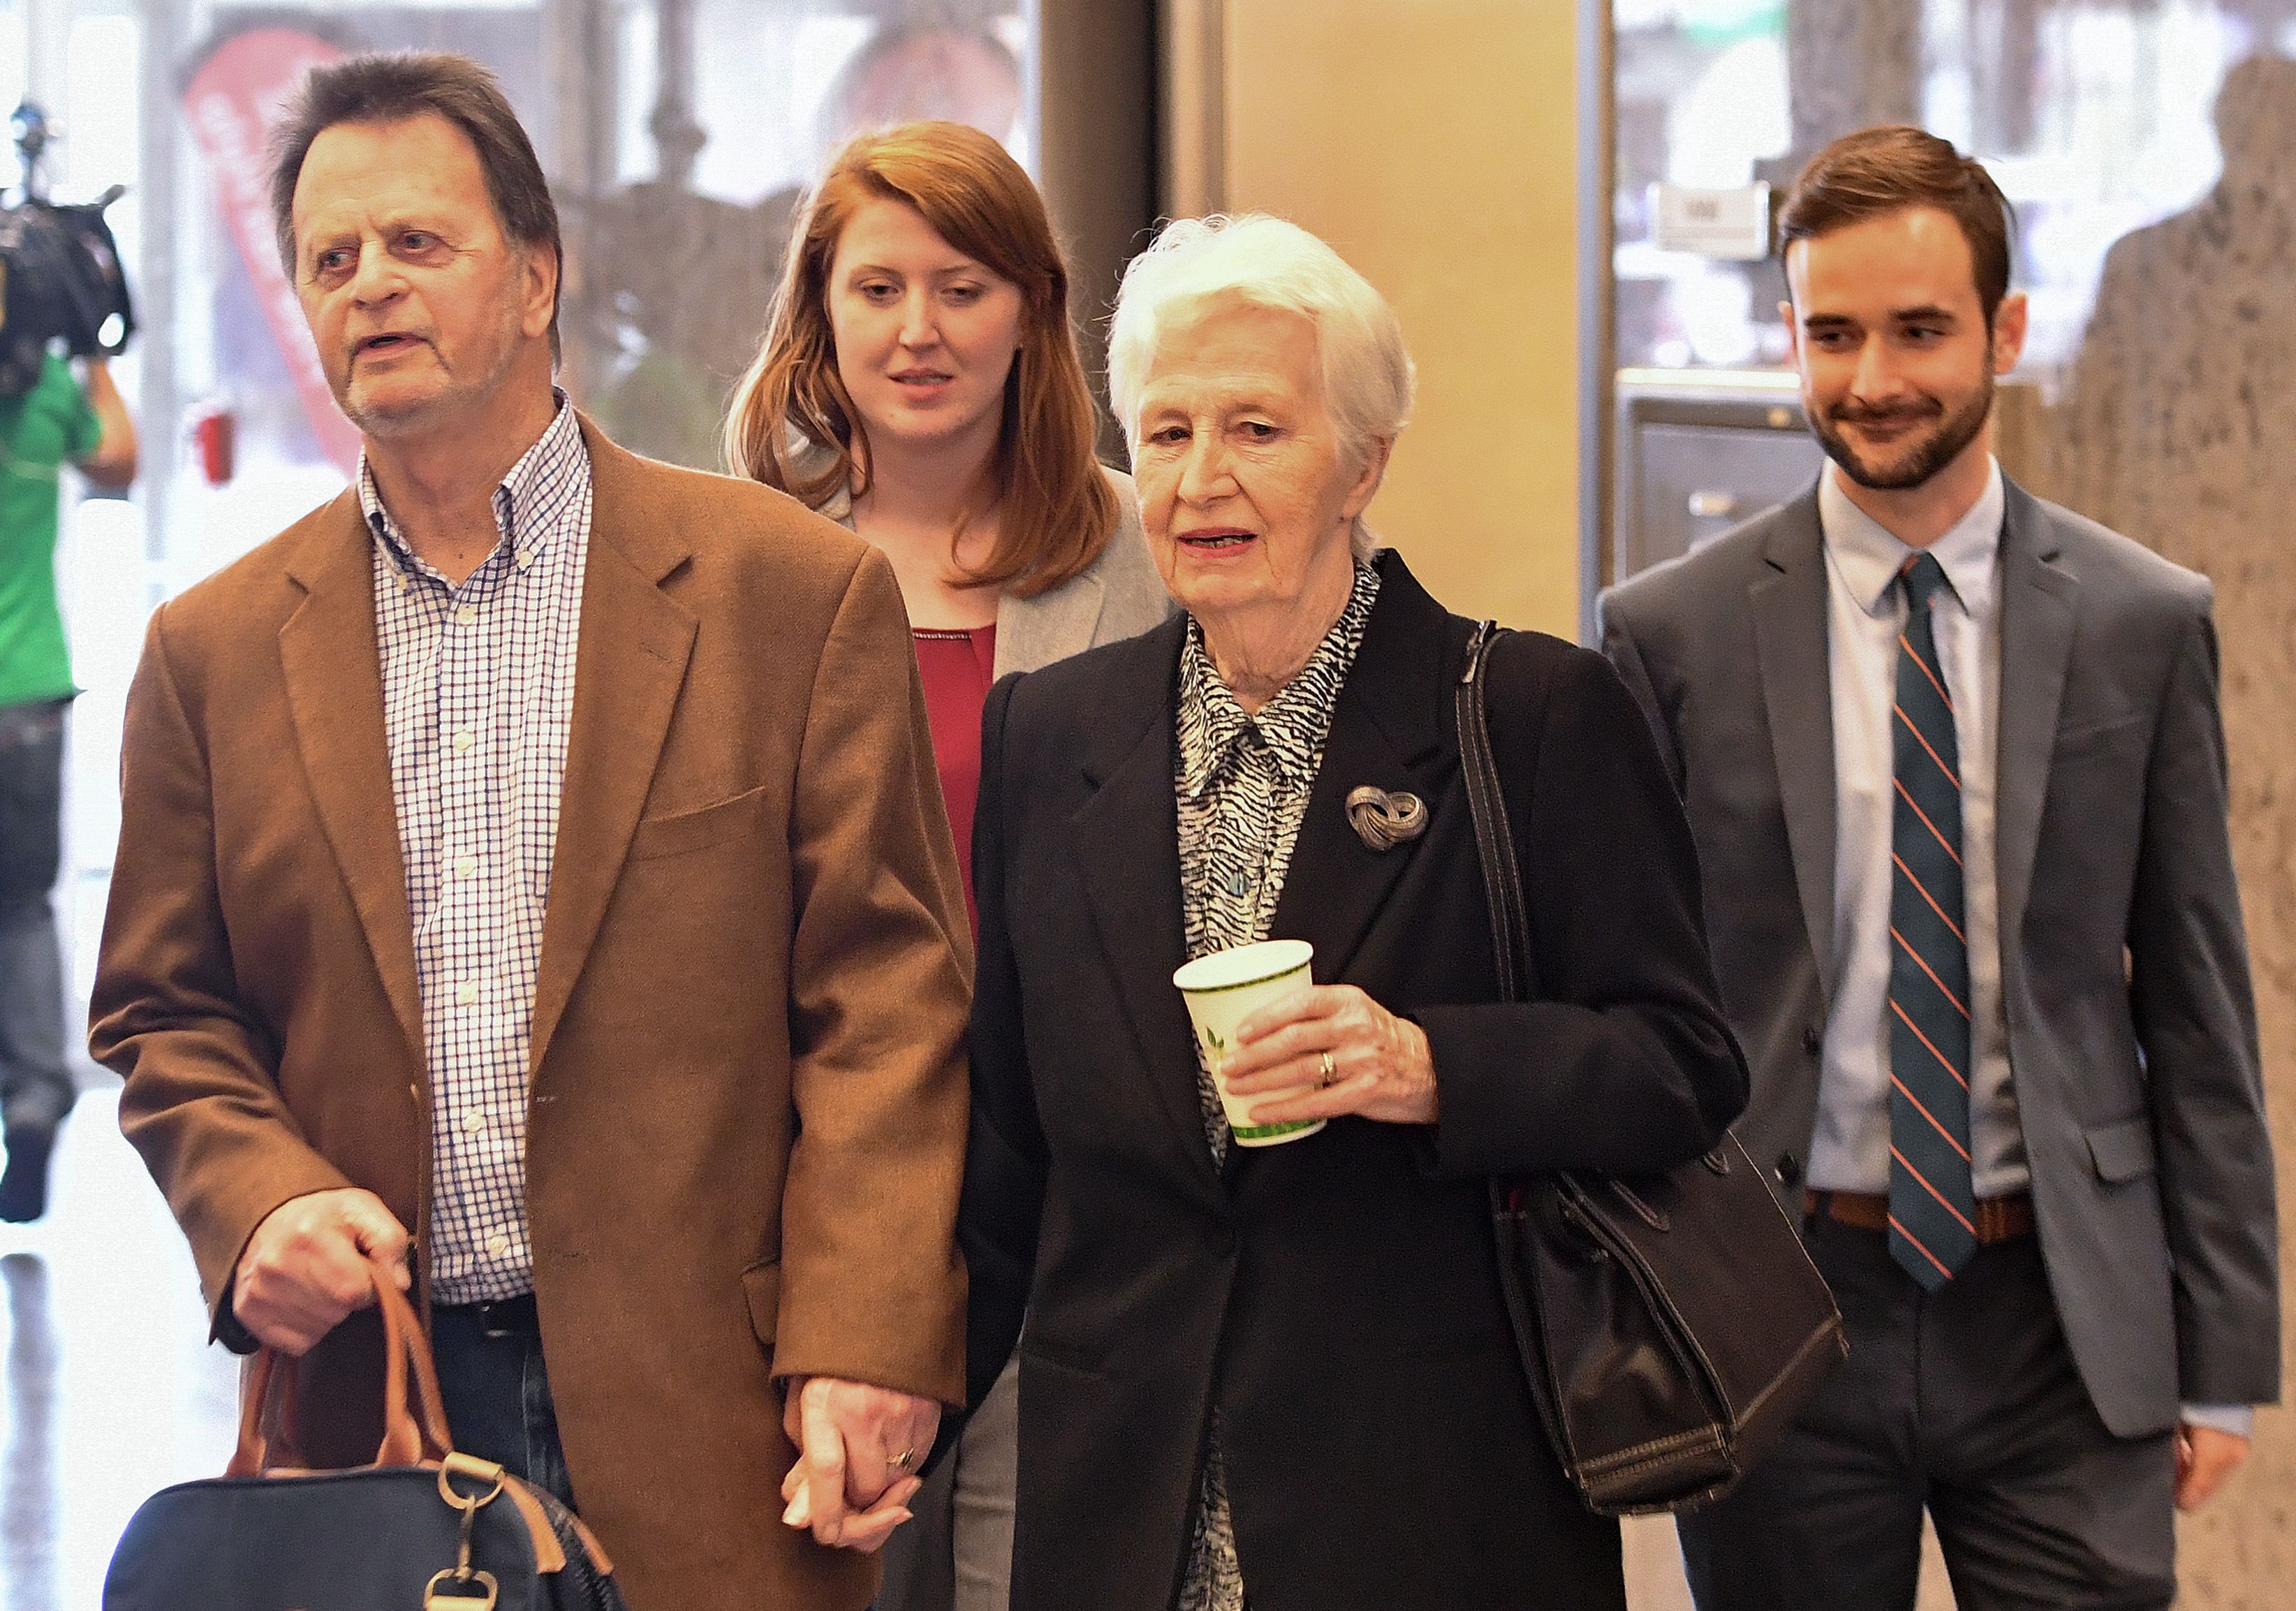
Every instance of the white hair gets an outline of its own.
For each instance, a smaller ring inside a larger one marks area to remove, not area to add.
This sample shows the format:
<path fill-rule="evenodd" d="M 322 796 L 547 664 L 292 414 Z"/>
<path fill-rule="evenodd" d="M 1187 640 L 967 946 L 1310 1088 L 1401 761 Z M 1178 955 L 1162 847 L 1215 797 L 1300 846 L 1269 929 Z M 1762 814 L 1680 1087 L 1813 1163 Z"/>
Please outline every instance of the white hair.
<path fill-rule="evenodd" d="M 1323 241 L 1292 223 L 1263 214 L 1175 220 L 1125 270 L 1109 333 L 1109 381 L 1112 406 L 1136 462 L 1142 396 L 1147 376 L 1168 330 L 1208 299 L 1226 297 L 1305 316 L 1316 332 L 1325 407 L 1338 431 L 1342 454 L 1359 466 L 1375 440 L 1392 441 L 1408 423 L 1415 375 L 1395 312 L 1378 291 Z M 1356 555 L 1367 560 L 1379 546 L 1359 516 L 1350 533 Z"/>

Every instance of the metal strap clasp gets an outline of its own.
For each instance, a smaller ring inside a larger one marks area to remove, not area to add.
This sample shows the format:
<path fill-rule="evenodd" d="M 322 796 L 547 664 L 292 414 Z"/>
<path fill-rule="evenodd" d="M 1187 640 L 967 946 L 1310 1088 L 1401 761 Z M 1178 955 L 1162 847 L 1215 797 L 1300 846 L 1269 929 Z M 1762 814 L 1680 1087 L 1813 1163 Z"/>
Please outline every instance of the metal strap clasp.
<path fill-rule="evenodd" d="M 498 1582 L 489 1572 L 472 1566 L 472 1543 L 476 1513 L 503 1492 L 505 1474 L 502 1466 L 452 1451 L 446 1456 L 439 1470 L 438 1485 L 443 1499 L 460 1514 L 456 1565 L 435 1574 L 425 1586 L 422 1611 L 493 1611 L 498 1594 Z M 480 1485 L 468 1493 L 455 1484 L 458 1477 Z"/>

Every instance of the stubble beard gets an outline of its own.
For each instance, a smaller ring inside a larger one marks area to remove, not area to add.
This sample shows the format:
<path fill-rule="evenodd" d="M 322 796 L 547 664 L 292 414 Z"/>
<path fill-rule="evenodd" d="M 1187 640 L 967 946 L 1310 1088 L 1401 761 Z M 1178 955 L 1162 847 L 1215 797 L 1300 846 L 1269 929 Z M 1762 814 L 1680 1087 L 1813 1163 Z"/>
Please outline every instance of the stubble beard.
<path fill-rule="evenodd" d="M 1955 461 L 1984 430 L 1996 392 L 1988 345 L 1988 363 L 1979 390 L 1958 411 L 1944 415 L 1929 433 L 1903 450 L 1900 457 L 1892 464 L 1874 464 L 1861 457 L 1839 424 L 1839 410 L 1812 418 L 1812 428 L 1826 455 L 1858 486 L 1876 491 L 1907 490 L 1925 483 Z"/>
<path fill-rule="evenodd" d="M 480 407 L 499 390 L 521 354 L 521 310 L 514 301 L 505 303 L 490 356 L 483 372 L 472 381 L 462 380 L 434 345 L 430 346 L 439 372 L 439 382 L 422 393 L 390 404 L 373 404 L 361 401 L 356 382 L 356 359 L 337 400 L 345 415 L 365 435 L 380 441 L 414 436 L 441 428 Z"/>

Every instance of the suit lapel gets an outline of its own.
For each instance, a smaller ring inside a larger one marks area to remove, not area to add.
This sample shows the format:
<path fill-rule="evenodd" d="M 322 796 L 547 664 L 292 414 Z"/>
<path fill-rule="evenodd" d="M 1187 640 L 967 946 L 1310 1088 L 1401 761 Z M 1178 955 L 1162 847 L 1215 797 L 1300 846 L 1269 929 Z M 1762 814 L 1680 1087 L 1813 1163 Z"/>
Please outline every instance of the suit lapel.
<path fill-rule="evenodd" d="M 1086 779 L 1095 791 L 1071 818 L 1075 858 L 1100 941 L 1157 1099 L 1185 1156 L 1210 1179 L 1213 1171 L 1197 1093 L 1193 1029 L 1171 974 L 1186 960 L 1177 849 L 1172 698 L 1183 617 L 1143 640 L 1138 662 L 1111 668 L 1116 702 L 1128 703 L 1144 676 L 1157 678 L 1145 719 L 1111 719 L 1097 730 L 1103 744 L 1083 760 Z"/>
<path fill-rule="evenodd" d="M 2000 620 L 2000 694 L 1997 742 L 1996 829 L 1998 930 L 2005 970 L 2020 935 L 2033 870 L 2061 702 L 2075 631 L 2079 587 L 2076 579 L 2055 563 L 2060 549 L 2044 514 L 2032 497 L 2013 484 L 2006 488 Z"/>
<path fill-rule="evenodd" d="M 585 572 L 571 727 L 538 970 L 529 1067 L 537 1072 L 596 935 L 650 788 L 692 651 L 697 622 L 659 586 L 691 555 L 689 546 L 664 534 L 646 509 L 644 462 L 612 446 L 586 416 L 582 424 L 594 470 L 593 522 Z"/>
<path fill-rule="evenodd" d="M 995 678 L 1049 664 L 1091 647 L 1103 606 L 1103 588 L 1098 577 L 1087 571 L 1047 592 L 1025 600 L 1008 594 L 999 603 L 993 674 Z"/>
<path fill-rule="evenodd" d="M 1825 570 L 1815 489 L 1785 506 L 1764 551 L 1767 570 L 1750 588 L 1764 703 L 1800 900 L 1820 982 L 1829 1001 L 1836 988 L 1833 945 L 1836 832 L 1836 792 L 1830 684 Z"/>
<path fill-rule="evenodd" d="M 1170 975 L 1186 958 L 1177 847 L 1173 698 L 1184 615 L 1138 640 L 1137 653 L 1109 669 L 1119 698 L 1143 686 L 1154 687 L 1153 708 L 1139 719 L 1111 719 L 1099 730 L 1103 745 L 1082 762 L 1094 793 L 1072 819 L 1077 862 L 1099 936 L 1164 1116 L 1185 1157 L 1210 1179 L 1187 1014 Z M 1324 983 L 1343 978 L 1416 851 L 1416 842 L 1375 854 L 1356 835 L 1344 813 L 1346 794 L 1361 784 L 1416 793 L 1434 810 L 1441 797 L 1446 760 L 1440 728 L 1448 618 L 1392 554 L 1382 561 L 1382 588 L 1339 704 L 1270 929 L 1272 936 L 1308 939 L 1316 948 L 1316 977 Z M 1242 1149 L 1230 1149 L 1231 1173 Z"/>
<path fill-rule="evenodd" d="M 1361 785 L 1415 793 L 1433 810 L 1440 794 L 1442 662 L 1448 639 L 1447 613 L 1421 588 L 1396 555 L 1382 559 L 1382 589 L 1337 705 L 1320 767 L 1293 851 L 1270 931 L 1272 937 L 1308 939 L 1316 948 L 1315 977 L 1325 984 L 1343 979 L 1395 885 L 1414 859 L 1420 840 L 1375 852 L 1356 834 L 1345 813 L 1346 796 Z"/>
<path fill-rule="evenodd" d="M 340 867 L 388 998 L 418 1066 L 422 1062 L 422 1014 L 386 732 L 374 612 L 372 538 L 352 489 L 316 517 L 311 537 L 289 569 L 307 596 L 278 635 L 286 694 L 305 773 L 330 848 Z"/>

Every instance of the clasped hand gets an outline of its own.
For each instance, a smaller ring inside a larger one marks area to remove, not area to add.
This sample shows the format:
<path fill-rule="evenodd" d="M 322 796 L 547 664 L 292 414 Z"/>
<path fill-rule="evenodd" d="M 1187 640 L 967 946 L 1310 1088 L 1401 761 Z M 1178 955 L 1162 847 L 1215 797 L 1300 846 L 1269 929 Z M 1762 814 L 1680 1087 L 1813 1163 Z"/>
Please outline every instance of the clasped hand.
<path fill-rule="evenodd" d="M 781 1491 L 787 1506 L 783 1519 L 791 1528 L 809 1529 L 819 1542 L 868 1553 L 880 1549 L 911 1513 L 905 1505 L 922 1485 L 914 1470 L 925 1459 L 938 1430 L 940 1406 L 934 1401 L 858 1383 L 817 1377 L 791 1379 L 784 1407 L 784 1430 L 800 1456 L 783 1480 Z"/>
<path fill-rule="evenodd" d="M 1256 1102 L 1250 1110 L 1255 1124 L 1301 1122 L 1353 1114 L 1392 1124 L 1431 1124 L 1438 1118 L 1438 1096 L 1429 1043 L 1419 1025 L 1390 1013 L 1357 986 L 1342 984 L 1310 987 L 1250 1015 L 1237 1028 L 1237 1048 L 1226 1057 L 1222 1073 L 1231 1096 L 1241 1097 L 1280 1090 L 1289 1094 Z"/>
<path fill-rule="evenodd" d="M 791 1381 L 784 1411 L 784 1431 L 801 1454 L 781 1484 L 788 1525 L 810 1529 L 819 1541 L 866 1552 L 879 1549 L 911 1514 L 905 1507 L 921 1485 L 913 1472 L 931 1449 L 940 1417 L 938 1402 L 862 1384 L 819 1377 Z M 299 1358 L 351 1313 L 373 1301 L 373 1272 L 379 1270 L 403 1292 L 410 1287 L 409 1233 L 378 1197 L 360 1188 L 337 1188 L 297 1196 L 271 1212 L 257 1227 L 234 1269 L 232 1305 L 239 1322 L 258 1343 Z"/>

